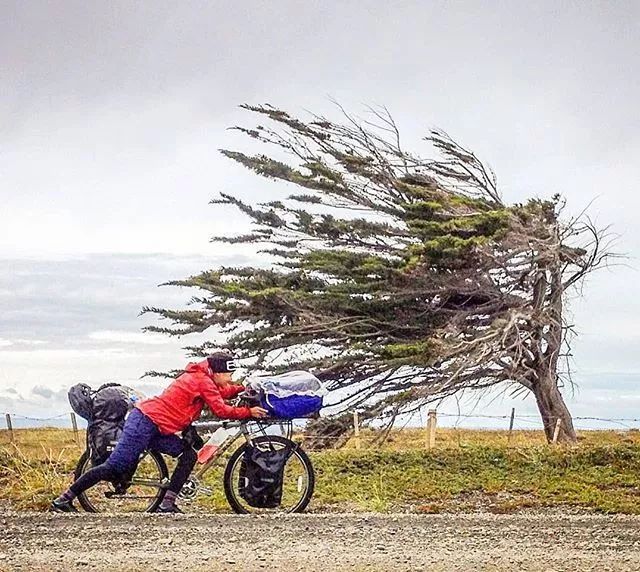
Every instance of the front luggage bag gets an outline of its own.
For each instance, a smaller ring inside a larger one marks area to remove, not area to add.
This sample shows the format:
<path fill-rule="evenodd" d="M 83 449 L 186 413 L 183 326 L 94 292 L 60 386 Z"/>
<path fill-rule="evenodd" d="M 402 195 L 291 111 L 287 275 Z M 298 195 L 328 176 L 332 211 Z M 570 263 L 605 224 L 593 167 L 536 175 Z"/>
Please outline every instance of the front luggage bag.
<path fill-rule="evenodd" d="M 285 466 L 293 451 L 293 447 L 286 447 L 279 449 L 271 448 L 264 450 L 247 444 L 241 463 L 239 474 L 239 492 L 241 497 L 251 506 L 255 508 L 276 508 L 281 505 L 283 490 L 283 481 Z"/>

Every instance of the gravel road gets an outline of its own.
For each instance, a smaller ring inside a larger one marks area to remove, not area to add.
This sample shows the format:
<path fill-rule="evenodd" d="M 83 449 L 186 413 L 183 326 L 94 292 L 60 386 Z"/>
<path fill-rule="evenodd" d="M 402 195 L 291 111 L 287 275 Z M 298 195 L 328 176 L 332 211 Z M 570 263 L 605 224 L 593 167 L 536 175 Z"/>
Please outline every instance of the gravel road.
<path fill-rule="evenodd" d="M 97 570 L 104 571 L 247 571 L 281 570 L 319 572 L 345 570 L 501 571 L 506 570 L 533 571 L 640 571 L 640 517 L 566 514 L 561 513 L 409 515 L 324 514 L 270 517 L 215 515 L 141 515 L 131 516 L 63 515 L 7 512 L 0 515 L 0 570 L 55 571 Z"/>

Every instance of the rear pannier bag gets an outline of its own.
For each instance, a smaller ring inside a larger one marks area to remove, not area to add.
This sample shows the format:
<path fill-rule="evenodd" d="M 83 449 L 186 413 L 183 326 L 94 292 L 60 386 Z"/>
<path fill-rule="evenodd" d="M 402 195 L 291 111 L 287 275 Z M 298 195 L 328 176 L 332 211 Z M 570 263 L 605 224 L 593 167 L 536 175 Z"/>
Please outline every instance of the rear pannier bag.
<path fill-rule="evenodd" d="M 92 463 L 95 466 L 106 461 L 120 437 L 127 414 L 133 408 L 134 404 L 141 396 L 132 389 L 117 383 L 108 383 L 100 387 L 95 391 L 85 384 L 79 384 L 71 388 L 69 392 L 69 400 L 74 411 L 88 421 L 87 432 L 87 445 L 90 451 Z"/>
<path fill-rule="evenodd" d="M 327 391 L 321 382 L 311 372 L 301 371 L 293 371 L 279 375 L 254 375 L 248 378 L 247 383 L 248 387 L 259 394 L 261 406 L 267 410 L 271 416 L 286 419 L 291 419 L 310 416 L 319 412 L 323 405 L 323 398 Z"/>
<path fill-rule="evenodd" d="M 284 471 L 287 462 L 293 452 L 293 447 L 286 447 L 279 449 L 271 448 L 263 450 L 248 444 L 242 457 L 239 473 L 239 494 L 249 505 L 255 508 L 276 508 L 280 505 L 282 500 Z"/>

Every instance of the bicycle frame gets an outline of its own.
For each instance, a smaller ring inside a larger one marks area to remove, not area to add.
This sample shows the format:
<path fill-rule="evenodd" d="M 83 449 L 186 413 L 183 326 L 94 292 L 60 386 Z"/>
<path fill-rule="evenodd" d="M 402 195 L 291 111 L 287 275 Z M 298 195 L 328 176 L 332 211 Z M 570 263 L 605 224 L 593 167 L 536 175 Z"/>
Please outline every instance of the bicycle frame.
<path fill-rule="evenodd" d="M 212 433 L 221 428 L 231 430 L 227 437 L 215 451 L 207 462 L 201 465 L 196 465 L 180 493 L 180 499 L 187 501 L 191 501 L 199 495 L 210 495 L 212 491 L 210 487 L 204 485 L 204 476 L 213 466 L 220 462 L 222 458 L 234 445 L 241 437 L 247 444 L 252 445 L 254 440 L 266 436 L 271 436 L 291 440 L 293 436 L 294 425 L 293 421 L 274 418 L 254 419 L 231 421 L 199 421 L 194 423 L 196 428 L 207 433 Z M 138 477 L 132 475 L 127 483 L 111 483 L 115 489 L 103 493 L 105 498 L 120 500 L 130 499 L 140 501 L 146 499 L 152 500 L 157 497 L 157 493 L 146 493 L 142 491 L 131 494 L 129 488 L 132 484 L 152 489 L 166 489 L 169 485 L 170 479 L 166 477 L 153 478 L 148 474 L 143 474 Z M 275 436 L 273 431 L 266 432 L 271 426 L 280 426 L 280 431 Z M 144 459 L 148 452 L 144 452 L 140 459 Z M 93 500 L 86 502 L 95 504 Z"/>
<path fill-rule="evenodd" d="M 196 428 L 203 429 L 213 432 L 219 428 L 223 428 L 227 429 L 236 428 L 236 432 L 228 437 L 218 448 L 210 459 L 200 467 L 196 466 L 189 479 L 194 479 L 199 484 L 204 475 L 216 464 L 225 452 L 229 450 L 232 446 L 239 438 L 243 437 L 247 443 L 251 443 L 252 437 L 254 433 L 250 429 L 250 423 L 256 425 L 260 433 L 266 434 L 265 428 L 274 425 L 280 425 L 284 434 L 290 439 L 293 431 L 293 425 L 291 420 L 268 419 L 259 421 L 252 419 L 253 420 L 231 421 L 202 421 L 193 423 Z M 131 482 L 134 484 L 146 486 L 157 486 L 158 482 L 146 479 L 134 477 Z M 162 488 L 168 487 L 168 480 L 161 483 Z"/>

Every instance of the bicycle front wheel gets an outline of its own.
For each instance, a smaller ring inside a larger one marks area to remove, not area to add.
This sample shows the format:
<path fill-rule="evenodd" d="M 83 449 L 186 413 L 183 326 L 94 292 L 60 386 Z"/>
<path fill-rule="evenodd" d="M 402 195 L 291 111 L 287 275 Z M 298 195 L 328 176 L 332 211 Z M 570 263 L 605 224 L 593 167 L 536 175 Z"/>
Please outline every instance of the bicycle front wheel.
<path fill-rule="evenodd" d="M 290 440 L 280 436 L 264 435 L 252 439 L 252 445 L 262 450 L 279 450 L 285 448 L 291 448 L 292 452 L 285 466 L 283 481 L 282 501 L 277 508 L 259 508 L 253 507 L 241 496 L 242 480 L 241 469 L 243 456 L 248 447 L 246 443 L 237 449 L 230 458 L 225 469 L 224 480 L 224 489 L 227 500 L 232 509 L 239 514 L 259 514 L 303 512 L 310 501 L 313 494 L 315 483 L 315 477 L 313 467 L 307 454 L 301 449 L 299 445 Z"/>
<path fill-rule="evenodd" d="M 118 482 L 100 482 L 78 496 L 78 500 L 83 509 L 89 512 L 123 513 L 132 512 L 153 512 L 160 504 L 165 492 L 164 484 L 168 478 L 168 471 L 165 461 L 159 453 L 150 450 L 142 456 L 134 474 L 131 478 Z M 89 451 L 85 451 L 77 465 L 74 476 L 76 480 L 82 475 L 92 468 Z"/>

